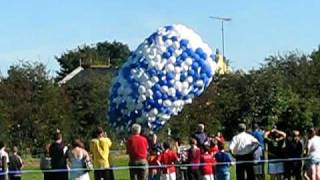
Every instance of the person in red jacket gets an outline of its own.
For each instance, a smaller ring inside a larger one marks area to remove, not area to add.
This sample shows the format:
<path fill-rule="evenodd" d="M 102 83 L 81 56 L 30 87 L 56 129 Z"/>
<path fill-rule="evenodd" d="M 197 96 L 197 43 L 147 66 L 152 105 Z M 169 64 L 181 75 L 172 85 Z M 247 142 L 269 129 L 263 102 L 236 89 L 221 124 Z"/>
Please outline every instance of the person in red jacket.
<path fill-rule="evenodd" d="M 192 138 L 190 143 L 191 147 L 188 152 L 188 159 L 190 164 L 191 164 L 188 168 L 188 179 L 196 180 L 200 180 L 201 179 L 200 164 L 200 159 L 201 153 L 200 149 L 197 145 L 197 140 L 193 138 Z"/>
<path fill-rule="evenodd" d="M 214 180 L 214 168 L 215 160 L 213 156 L 209 153 L 209 146 L 205 146 L 204 148 L 204 152 L 201 156 L 200 163 L 201 161 L 201 167 L 202 179 L 205 180 Z"/>
<path fill-rule="evenodd" d="M 127 154 L 129 154 L 129 166 L 134 166 L 135 168 L 129 168 L 130 174 L 130 178 L 131 180 L 135 180 L 137 176 L 137 180 L 147 180 L 148 176 L 148 170 L 147 166 L 148 164 L 147 157 L 148 143 L 147 139 L 143 136 L 140 135 L 141 130 L 141 126 L 138 124 L 133 124 L 131 129 L 132 133 L 127 142 Z M 136 167 L 136 166 L 140 166 L 142 168 L 136 168 Z"/>
<path fill-rule="evenodd" d="M 170 149 L 170 147 L 169 143 L 164 142 L 163 146 L 165 150 L 161 153 L 159 160 L 160 165 L 162 165 L 165 167 L 162 169 L 163 173 L 163 180 L 176 180 L 176 169 L 175 164 L 178 160 L 178 156 L 176 152 Z"/>

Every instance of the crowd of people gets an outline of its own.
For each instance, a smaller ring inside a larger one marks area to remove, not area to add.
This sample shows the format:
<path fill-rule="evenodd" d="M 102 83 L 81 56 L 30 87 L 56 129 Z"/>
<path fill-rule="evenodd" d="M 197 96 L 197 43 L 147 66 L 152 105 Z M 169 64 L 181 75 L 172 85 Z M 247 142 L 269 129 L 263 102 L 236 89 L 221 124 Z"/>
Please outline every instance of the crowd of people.
<path fill-rule="evenodd" d="M 307 130 L 306 137 L 302 136 L 298 130 L 294 130 L 291 132 L 285 132 L 280 130 L 275 126 L 269 130 L 265 130 L 255 124 L 249 130 L 245 124 L 241 123 L 238 126 L 238 132 L 231 140 L 229 144 L 225 143 L 224 137 L 221 132 L 211 135 L 206 133 L 204 124 L 199 124 L 196 131 L 191 135 L 189 143 L 183 144 L 180 139 L 175 139 L 168 142 L 160 143 L 155 133 L 148 136 L 141 132 L 141 126 L 138 124 L 133 124 L 131 131 L 131 135 L 126 141 L 126 150 L 129 157 L 128 167 L 129 166 L 130 180 L 177 180 L 228 180 L 231 178 L 230 167 L 235 164 L 236 170 L 236 179 L 241 180 L 265 179 L 267 173 L 269 174 L 271 179 L 277 180 L 284 179 L 288 180 L 293 179 L 298 180 L 303 178 L 311 180 L 320 180 L 320 138 L 314 127 Z M 61 132 L 57 131 L 54 136 L 54 142 L 45 146 L 43 155 L 40 160 L 40 167 L 43 171 L 44 179 L 49 180 L 57 179 L 62 180 L 90 180 L 89 172 L 94 171 L 94 180 L 114 180 L 113 170 L 110 168 L 109 157 L 109 153 L 112 142 L 101 127 L 97 127 L 94 133 L 94 137 L 90 142 L 89 151 L 87 151 L 82 141 L 78 138 L 73 139 L 72 143 L 68 145 L 64 143 Z M 4 143 L 0 141 L 0 180 L 17 180 L 21 179 L 21 170 L 23 163 L 16 146 L 12 147 L 10 155 L 6 152 L 6 147 Z M 266 164 L 268 167 L 268 172 L 264 172 Z"/>

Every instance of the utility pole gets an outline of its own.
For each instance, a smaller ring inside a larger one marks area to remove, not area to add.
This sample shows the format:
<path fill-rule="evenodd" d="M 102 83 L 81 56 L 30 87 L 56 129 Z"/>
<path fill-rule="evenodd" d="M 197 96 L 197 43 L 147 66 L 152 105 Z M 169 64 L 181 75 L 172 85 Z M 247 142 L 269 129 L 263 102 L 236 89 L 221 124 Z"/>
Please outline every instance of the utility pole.
<path fill-rule="evenodd" d="M 225 57 L 224 50 L 224 22 L 228 22 L 232 20 L 231 18 L 221 17 L 209 16 L 210 19 L 213 19 L 221 21 L 221 31 L 222 35 L 221 33 L 222 37 L 222 53 L 223 57 Z"/>

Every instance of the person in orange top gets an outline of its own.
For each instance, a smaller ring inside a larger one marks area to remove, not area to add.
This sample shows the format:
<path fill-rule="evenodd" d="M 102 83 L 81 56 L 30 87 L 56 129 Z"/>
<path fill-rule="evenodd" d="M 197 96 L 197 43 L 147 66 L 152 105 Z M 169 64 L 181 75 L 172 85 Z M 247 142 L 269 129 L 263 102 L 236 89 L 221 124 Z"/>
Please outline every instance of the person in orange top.
<path fill-rule="evenodd" d="M 176 152 L 170 149 L 170 145 L 169 144 L 165 142 L 163 145 L 164 149 L 165 149 L 160 156 L 159 161 L 160 164 L 166 166 L 162 169 L 163 173 L 163 180 L 176 180 L 176 169 L 175 164 L 178 160 L 178 156 Z"/>
<path fill-rule="evenodd" d="M 90 150 L 92 157 L 94 169 L 95 168 L 99 169 L 98 170 L 94 170 L 94 174 L 95 180 L 108 180 L 113 179 L 113 173 L 108 168 L 110 167 L 109 160 L 109 150 L 112 144 L 111 140 L 107 137 L 105 132 L 101 127 L 97 127 L 96 131 L 95 132 L 95 138 L 92 139 L 90 143 Z"/>
<path fill-rule="evenodd" d="M 149 167 L 149 180 L 160 180 L 160 176 L 161 176 L 159 169 L 159 168 L 155 167 L 159 165 L 158 163 L 160 156 L 156 150 L 151 150 L 151 151 L 148 157 L 148 164 L 154 167 Z"/>

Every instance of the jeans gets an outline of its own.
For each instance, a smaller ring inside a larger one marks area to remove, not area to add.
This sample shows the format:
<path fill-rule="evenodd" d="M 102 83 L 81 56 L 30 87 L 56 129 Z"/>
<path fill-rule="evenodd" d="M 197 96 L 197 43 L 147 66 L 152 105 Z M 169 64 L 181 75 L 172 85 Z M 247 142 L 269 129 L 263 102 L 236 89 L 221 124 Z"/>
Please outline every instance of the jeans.
<path fill-rule="evenodd" d="M 230 180 L 230 172 L 225 172 L 223 173 L 216 173 L 215 178 L 216 176 L 216 180 Z"/>

